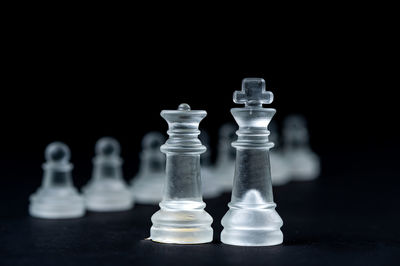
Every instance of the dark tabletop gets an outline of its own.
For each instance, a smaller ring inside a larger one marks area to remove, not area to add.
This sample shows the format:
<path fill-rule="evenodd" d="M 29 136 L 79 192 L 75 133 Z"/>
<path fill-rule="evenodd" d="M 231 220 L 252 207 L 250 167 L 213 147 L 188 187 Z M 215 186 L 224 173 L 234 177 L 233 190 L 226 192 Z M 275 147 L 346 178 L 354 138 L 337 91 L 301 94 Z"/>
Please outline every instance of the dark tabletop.
<path fill-rule="evenodd" d="M 29 194 L 35 190 L 35 185 L 27 184 L 20 186 L 15 182 L 3 186 L 4 190 L 1 196 L 0 245 L 0 265 L 341 265 L 400 265 L 400 226 L 398 184 L 393 171 L 367 170 L 368 162 L 350 162 L 345 173 L 340 169 L 334 170 L 334 157 L 325 159 L 332 164 L 325 167 L 333 170 L 323 172 L 318 180 L 311 182 L 293 182 L 287 185 L 273 188 L 278 212 L 283 220 L 284 244 L 270 247 L 239 247 L 222 244 L 219 239 L 221 229 L 220 220 L 227 210 L 227 205 L 230 196 L 226 194 L 216 199 L 206 200 L 207 205 L 206 210 L 213 216 L 214 239 L 213 243 L 198 245 L 176 245 L 155 243 L 147 240 L 151 223 L 150 218 L 159 206 L 136 205 L 131 211 L 111 213 L 98 213 L 88 212 L 84 218 L 67 220 L 48 220 L 29 217 L 27 211 Z"/>

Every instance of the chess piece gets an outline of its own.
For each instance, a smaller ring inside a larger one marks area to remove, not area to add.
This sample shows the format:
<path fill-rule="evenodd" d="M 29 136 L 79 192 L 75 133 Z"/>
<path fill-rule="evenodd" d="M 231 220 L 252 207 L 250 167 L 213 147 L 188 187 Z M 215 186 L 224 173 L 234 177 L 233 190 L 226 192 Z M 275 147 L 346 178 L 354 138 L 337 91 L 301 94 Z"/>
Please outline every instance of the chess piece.
<path fill-rule="evenodd" d="M 280 145 L 280 140 L 279 135 L 278 128 L 275 122 L 272 120 L 268 127 L 270 132 L 269 140 L 274 143 L 274 147 L 271 149 L 270 154 L 271 172 L 272 184 L 278 186 L 287 184 L 291 178 L 291 171 L 289 164 L 284 155 Z"/>
<path fill-rule="evenodd" d="M 235 168 L 235 164 L 236 150 L 232 147 L 231 143 L 236 139 L 235 134 L 237 127 L 231 123 L 227 123 L 222 125 L 219 132 L 218 155 L 215 168 L 215 173 L 216 179 L 219 183 L 221 190 L 225 192 L 231 192 L 233 184 L 233 179 Z"/>
<path fill-rule="evenodd" d="M 130 209 L 133 205 L 133 198 L 122 176 L 122 165 L 123 161 L 120 157 L 120 146 L 116 139 L 105 137 L 97 141 L 95 148 L 96 155 L 93 159 L 93 170 L 92 177 L 88 183 L 83 189 L 87 209 L 93 211 L 121 211 Z"/>
<path fill-rule="evenodd" d="M 269 132 L 267 127 L 269 123 L 276 111 L 275 109 L 262 108 L 262 104 L 270 104 L 273 100 L 273 95 L 270 91 L 265 91 L 265 80 L 258 78 L 247 78 L 242 81 L 242 90 L 234 92 L 233 99 L 234 103 L 245 104 L 245 108 L 232 108 L 231 112 L 239 126 L 239 130 L 237 131 L 238 139 L 231 144 L 237 149 L 234 180 L 231 201 L 228 205 L 229 209 L 223 218 L 221 222 L 224 228 L 221 234 L 221 241 L 226 244 L 242 246 L 267 246 L 280 244 L 283 240 L 283 235 L 280 228 L 283 224 L 282 220 L 275 209 L 276 205 L 273 201 L 269 155 L 269 150 L 273 145 L 268 138 Z"/>
<path fill-rule="evenodd" d="M 69 162 L 70 158 L 70 150 L 66 144 L 59 142 L 53 142 L 46 147 L 45 154 L 46 161 L 43 165 L 44 175 L 42 185 L 35 193 L 30 196 L 30 201 L 29 212 L 31 216 L 42 218 L 53 219 L 76 218 L 81 217 L 85 214 L 84 200 L 79 194 L 77 190 L 73 185 L 72 181 L 71 172 L 74 166 Z"/>
<path fill-rule="evenodd" d="M 291 115 L 285 119 L 283 129 L 284 145 L 284 154 L 290 166 L 292 178 L 293 180 L 302 181 L 308 181 L 316 179 L 320 173 L 320 162 L 318 157 L 311 149 L 309 145 L 309 135 L 305 118 L 299 115 Z"/>
<path fill-rule="evenodd" d="M 201 187 L 200 154 L 205 152 L 206 148 L 201 143 L 197 136 L 200 134 L 198 127 L 201 120 L 208 114 L 202 110 L 191 110 L 189 105 L 185 104 L 180 104 L 177 110 L 163 110 L 160 115 L 168 122 L 169 128 L 168 132 L 169 138 L 164 145 L 161 146 L 161 151 L 166 154 L 166 179 L 163 198 L 160 204 L 160 209 L 151 217 L 152 225 L 150 232 L 150 239 L 156 242 L 183 244 L 195 244 L 211 242 L 213 237 L 213 231 L 211 224 L 213 220 L 211 216 L 204 210 L 205 204 L 202 200 Z"/>
<path fill-rule="evenodd" d="M 199 138 L 202 144 L 206 147 L 206 151 L 201 155 L 201 162 L 202 190 L 203 198 L 207 199 L 212 198 L 218 197 L 222 192 L 219 185 L 218 178 L 212 166 L 211 161 L 211 154 L 209 144 L 209 136 L 206 131 L 202 131 Z"/>
<path fill-rule="evenodd" d="M 138 174 L 132 181 L 131 186 L 132 193 L 135 199 L 135 202 L 143 204 L 158 204 L 162 199 L 162 195 L 165 177 L 165 155 L 160 152 L 160 146 L 165 142 L 165 138 L 160 132 L 149 132 L 144 137 L 142 141 L 142 151 L 140 155 L 141 162 Z"/>

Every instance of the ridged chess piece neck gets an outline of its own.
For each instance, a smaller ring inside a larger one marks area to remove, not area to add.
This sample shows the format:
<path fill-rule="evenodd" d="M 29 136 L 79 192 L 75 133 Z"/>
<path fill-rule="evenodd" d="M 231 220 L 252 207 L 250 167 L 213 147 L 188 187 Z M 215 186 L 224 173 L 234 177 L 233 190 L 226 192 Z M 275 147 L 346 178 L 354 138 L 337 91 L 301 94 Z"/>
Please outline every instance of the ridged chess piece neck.
<path fill-rule="evenodd" d="M 200 121 L 208 114 L 202 110 L 191 110 L 190 106 L 186 104 L 182 104 L 178 106 L 178 110 L 163 110 L 160 115 L 167 121 L 169 128 L 168 132 L 169 138 L 164 145 L 161 146 L 161 150 L 163 153 L 170 154 L 176 153 L 183 154 L 200 154 L 206 152 L 206 147 L 202 145 L 198 137 L 200 131 L 198 128 Z"/>
<path fill-rule="evenodd" d="M 234 93 L 233 99 L 235 103 L 245 104 L 245 108 L 232 108 L 231 112 L 239 126 L 239 130 L 237 131 L 238 139 L 231 145 L 237 149 L 236 156 L 234 180 L 231 201 L 228 205 L 230 209 L 225 215 L 221 222 L 224 228 L 221 234 L 221 240 L 223 243 L 243 246 L 265 246 L 274 245 L 282 243 L 283 237 L 280 228 L 283 222 L 275 210 L 276 205 L 273 200 L 269 153 L 269 149 L 273 147 L 273 143 L 269 141 L 268 137 L 270 133 L 268 129 L 268 125 L 276 111 L 270 108 L 263 108 L 261 104 L 267 104 L 272 102 L 273 98 L 273 94 L 265 90 L 265 80 L 257 78 L 248 78 L 243 80 L 242 85 L 242 90 Z"/>

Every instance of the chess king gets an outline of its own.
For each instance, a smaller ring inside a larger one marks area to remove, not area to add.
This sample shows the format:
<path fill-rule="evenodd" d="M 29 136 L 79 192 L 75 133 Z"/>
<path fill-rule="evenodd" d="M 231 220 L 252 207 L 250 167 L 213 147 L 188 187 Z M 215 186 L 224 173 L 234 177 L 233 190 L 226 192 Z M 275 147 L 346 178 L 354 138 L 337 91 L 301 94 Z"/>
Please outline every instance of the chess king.
<path fill-rule="evenodd" d="M 270 104 L 273 100 L 273 94 L 265 89 L 265 81 L 260 78 L 247 78 L 242 81 L 242 91 L 234 91 L 233 101 L 238 104 L 245 104 L 245 108 L 232 108 L 231 112 L 239 126 L 237 133 L 238 139 L 231 144 L 236 150 L 235 172 L 231 200 L 228 211 L 223 218 L 221 222 L 224 228 L 221 234 L 221 241 L 226 244 L 242 246 L 269 246 L 283 243 L 283 235 L 280 229 L 283 223 L 281 218 L 275 209 L 276 205 L 273 201 L 269 150 L 274 144 L 267 139 L 270 133 L 267 128 L 276 110 L 262 107 L 263 104 Z"/>

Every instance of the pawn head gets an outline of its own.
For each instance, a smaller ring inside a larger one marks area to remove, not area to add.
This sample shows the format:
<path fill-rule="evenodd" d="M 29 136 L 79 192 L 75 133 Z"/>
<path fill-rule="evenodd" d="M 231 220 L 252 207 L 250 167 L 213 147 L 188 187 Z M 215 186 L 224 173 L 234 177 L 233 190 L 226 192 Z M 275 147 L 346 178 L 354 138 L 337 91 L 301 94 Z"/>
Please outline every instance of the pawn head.
<path fill-rule="evenodd" d="M 45 150 L 45 158 L 47 162 L 69 162 L 70 158 L 70 151 L 67 145 L 61 142 L 53 142 L 48 145 Z"/>
<path fill-rule="evenodd" d="M 150 132 L 146 134 L 143 138 L 142 143 L 142 149 L 145 150 L 155 150 L 158 152 L 160 148 L 161 145 L 164 144 L 165 140 L 165 138 L 161 133 L 157 132 L 153 131 L 155 132 Z"/>
<path fill-rule="evenodd" d="M 118 156 L 120 153 L 120 145 L 116 139 L 109 137 L 103 137 L 97 141 L 95 148 L 95 151 L 97 155 L 110 156 Z"/>

